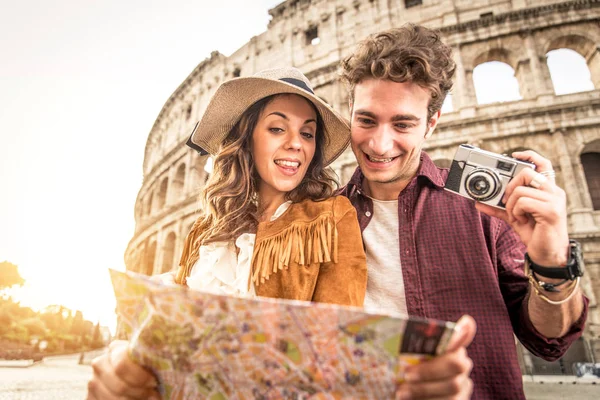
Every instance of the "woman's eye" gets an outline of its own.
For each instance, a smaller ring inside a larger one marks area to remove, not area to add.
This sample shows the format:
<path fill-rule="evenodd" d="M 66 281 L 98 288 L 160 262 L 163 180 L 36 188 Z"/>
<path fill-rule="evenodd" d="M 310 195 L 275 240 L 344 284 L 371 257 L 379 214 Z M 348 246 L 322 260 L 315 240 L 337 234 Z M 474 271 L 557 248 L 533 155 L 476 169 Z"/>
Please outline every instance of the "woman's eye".
<path fill-rule="evenodd" d="M 281 128 L 276 127 L 272 127 L 268 129 L 270 130 L 269 131 L 273 133 L 278 133 L 283 132 L 283 129 Z"/>
<path fill-rule="evenodd" d="M 314 134 L 310 132 L 305 132 L 301 133 L 303 136 L 309 139 L 310 139 L 314 138 Z"/>

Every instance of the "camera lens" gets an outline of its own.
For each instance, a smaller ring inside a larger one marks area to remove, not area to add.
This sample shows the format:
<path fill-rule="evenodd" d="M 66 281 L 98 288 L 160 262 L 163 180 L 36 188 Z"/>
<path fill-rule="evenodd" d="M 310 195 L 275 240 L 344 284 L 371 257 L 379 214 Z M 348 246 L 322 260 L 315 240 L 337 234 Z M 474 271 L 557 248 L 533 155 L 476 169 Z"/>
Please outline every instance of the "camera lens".
<path fill-rule="evenodd" d="M 500 183 L 496 174 L 492 171 L 485 169 L 477 169 L 468 175 L 465 181 L 465 188 L 468 194 L 474 199 L 480 201 L 485 201 L 494 197 L 498 194 L 500 187 Z"/>

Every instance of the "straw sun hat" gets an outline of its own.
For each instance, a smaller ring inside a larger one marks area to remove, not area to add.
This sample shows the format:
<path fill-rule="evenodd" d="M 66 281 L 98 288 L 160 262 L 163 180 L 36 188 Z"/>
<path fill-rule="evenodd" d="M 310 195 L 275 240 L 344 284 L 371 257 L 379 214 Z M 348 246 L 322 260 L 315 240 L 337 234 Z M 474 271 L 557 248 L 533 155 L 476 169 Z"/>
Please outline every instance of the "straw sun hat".
<path fill-rule="evenodd" d="M 327 165 L 334 161 L 346 148 L 350 140 L 350 132 L 347 121 L 322 100 L 314 94 L 309 81 L 300 71 L 295 68 L 289 67 L 265 70 L 250 77 L 235 78 L 225 82 L 217 89 L 206 109 L 202 118 L 196 125 L 187 143 L 191 147 L 201 154 L 210 154 L 215 155 L 219 150 L 221 143 L 246 110 L 257 101 L 268 96 L 279 94 L 297 94 L 309 100 L 316 107 L 324 122 L 324 130 L 326 138 L 324 152 L 324 164 Z"/>

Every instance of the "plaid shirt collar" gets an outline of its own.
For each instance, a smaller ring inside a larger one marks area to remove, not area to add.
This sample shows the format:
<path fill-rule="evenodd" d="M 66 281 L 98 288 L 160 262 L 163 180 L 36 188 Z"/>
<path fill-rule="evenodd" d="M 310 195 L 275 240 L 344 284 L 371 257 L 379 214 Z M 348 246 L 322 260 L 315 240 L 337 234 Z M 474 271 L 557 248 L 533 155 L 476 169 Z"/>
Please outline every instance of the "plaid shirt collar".
<path fill-rule="evenodd" d="M 415 181 L 431 182 L 436 187 L 442 189 L 445 185 L 445 179 L 441 172 L 442 170 L 437 167 L 426 153 L 422 151 L 420 158 L 420 164 L 416 174 L 411 181 L 408 187 L 413 186 Z M 348 198 L 356 194 L 364 193 L 363 186 L 363 180 L 364 176 L 359 166 L 357 167 L 353 175 L 347 185 Z M 422 180 L 418 178 L 423 177 Z"/>

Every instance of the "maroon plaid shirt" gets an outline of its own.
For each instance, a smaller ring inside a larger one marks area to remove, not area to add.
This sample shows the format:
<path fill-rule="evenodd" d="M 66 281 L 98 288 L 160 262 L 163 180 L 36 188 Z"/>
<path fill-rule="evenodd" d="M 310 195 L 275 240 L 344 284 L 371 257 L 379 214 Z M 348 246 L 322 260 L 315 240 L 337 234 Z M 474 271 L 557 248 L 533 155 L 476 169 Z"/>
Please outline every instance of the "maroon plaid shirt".
<path fill-rule="evenodd" d="M 477 321 L 477 335 L 467 351 L 475 364 L 471 376 L 474 383 L 473 399 L 524 399 L 521 372 L 518 363 L 513 332 L 525 347 L 534 354 L 548 360 L 558 359 L 582 333 L 587 313 L 587 298 L 583 314 L 567 335 L 557 339 L 547 339 L 536 331 L 529 319 L 526 300 L 530 284 L 523 272 L 523 261 L 525 247 L 515 232 L 502 220 L 488 216 L 476 210 L 472 201 L 442 189 L 449 170 L 437 168 L 426 154 L 422 152 L 420 168 L 416 176 L 398 197 L 399 247 L 407 307 L 410 315 L 454 321 L 464 314 L 470 314 Z M 373 211 L 372 201 L 362 194 L 362 172 L 358 168 L 348 184 L 339 192 L 350 199 L 357 210 L 361 231 L 369 224 Z"/>

